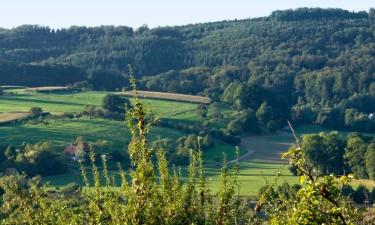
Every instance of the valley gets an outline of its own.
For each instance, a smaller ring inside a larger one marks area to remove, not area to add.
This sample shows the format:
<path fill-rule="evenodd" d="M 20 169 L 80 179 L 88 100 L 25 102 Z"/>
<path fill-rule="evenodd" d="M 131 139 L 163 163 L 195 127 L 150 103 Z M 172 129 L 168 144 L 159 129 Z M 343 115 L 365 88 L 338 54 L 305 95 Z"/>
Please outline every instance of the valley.
<path fill-rule="evenodd" d="M 52 143 L 56 146 L 55 150 L 58 155 L 62 156 L 63 148 L 79 137 L 90 143 L 103 141 L 108 143 L 107 148 L 101 149 L 96 154 L 109 154 L 116 150 L 125 153 L 131 136 L 124 122 L 120 121 L 102 118 L 91 118 L 85 116 L 74 118 L 61 117 L 50 118 L 34 121 L 17 122 L 13 124 L 0 125 L 0 145 L 12 144 L 19 145 L 24 142 L 33 144 L 42 141 L 47 141 Z M 240 163 L 239 181 L 241 182 L 241 194 L 248 195 L 256 195 L 259 189 L 268 182 L 273 182 L 279 173 L 277 183 L 281 184 L 285 182 L 292 184 L 298 183 L 298 178 L 292 175 L 288 168 L 288 160 L 281 160 L 281 154 L 287 151 L 294 141 L 291 133 L 287 129 L 273 134 L 257 135 L 245 135 L 241 138 L 239 159 Z M 48 112 L 53 115 L 76 114 L 82 112 L 87 104 L 100 107 L 103 97 L 112 92 L 103 92 L 91 91 L 87 92 L 47 93 L 32 92 L 21 89 L 8 89 L 0 104 L 0 110 L 4 116 L 16 111 L 28 115 L 28 110 L 33 107 L 41 107 L 44 112 Z M 197 104 L 176 100 L 170 101 L 166 100 L 142 98 L 141 102 L 150 109 L 152 115 L 161 119 L 166 119 L 180 123 L 193 125 L 201 121 L 196 112 Z M 216 139 L 215 145 L 203 151 L 203 155 L 208 177 L 212 190 L 216 191 L 219 187 L 220 177 L 220 169 L 224 152 L 228 157 L 230 166 L 235 160 L 235 146 L 228 144 Z M 82 185 L 82 176 L 78 169 L 78 163 L 70 163 L 65 173 L 45 177 L 44 180 L 54 187 L 63 187 L 74 183 Z M 175 140 L 184 136 L 187 132 L 179 129 L 156 125 L 150 131 L 150 142 L 165 138 Z M 317 126 L 302 126 L 297 129 L 298 135 L 314 133 L 327 130 Z M 227 108 L 222 109 L 225 116 L 221 121 L 215 121 L 216 126 L 224 126 L 223 124 L 233 112 Z M 354 185 L 364 184 L 370 188 L 375 186 L 374 181 L 355 180 Z M 116 165 L 110 162 L 111 173 L 118 175 Z M 182 171 L 187 169 L 181 164 Z M 15 116 L 19 114 L 14 112 Z"/>

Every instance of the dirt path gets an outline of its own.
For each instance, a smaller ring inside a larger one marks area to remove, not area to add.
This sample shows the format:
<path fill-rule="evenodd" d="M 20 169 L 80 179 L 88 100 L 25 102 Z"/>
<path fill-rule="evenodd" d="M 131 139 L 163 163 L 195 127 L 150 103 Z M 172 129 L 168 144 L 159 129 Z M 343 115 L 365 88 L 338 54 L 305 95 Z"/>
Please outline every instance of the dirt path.
<path fill-rule="evenodd" d="M 255 152 L 255 150 L 251 148 L 248 144 L 248 139 L 246 138 L 242 138 L 241 140 L 240 147 L 246 150 L 247 152 L 238 158 L 238 161 L 247 161 L 247 160 L 251 159 L 251 157 Z M 236 159 L 228 161 L 228 163 L 232 163 L 236 162 Z"/>
<path fill-rule="evenodd" d="M 271 162 L 286 163 L 287 161 L 281 159 L 281 154 L 287 150 L 291 146 L 293 142 L 293 138 L 289 132 L 280 132 L 275 134 L 258 136 L 247 136 L 242 138 L 240 146 L 247 151 L 246 153 L 239 158 L 239 161 L 250 161 L 267 162 Z M 235 162 L 235 159 L 228 162 L 231 163 Z"/>

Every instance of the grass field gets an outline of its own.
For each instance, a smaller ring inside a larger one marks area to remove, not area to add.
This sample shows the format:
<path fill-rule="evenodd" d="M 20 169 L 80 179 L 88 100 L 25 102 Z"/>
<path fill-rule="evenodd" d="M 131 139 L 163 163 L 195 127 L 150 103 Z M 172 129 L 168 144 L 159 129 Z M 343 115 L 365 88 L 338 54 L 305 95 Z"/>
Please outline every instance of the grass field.
<path fill-rule="evenodd" d="M 7 126 L 0 126 L 0 144 L 7 144 L 12 143 L 19 144 L 24 141 L 32 143 L 45 140 L 54 142 L 55 144 L 63 146 L 73 141 L 76 137 L 81 136 L 88 141 L 106 140 L 111 142 L 117 150 L 122 150 L 127 144 L 129 140 L 129 133 L 123 122 L 100 119 L 94 119 L 82 118 L 80 119 L 65 119 L 51 120 L 46 123 L 31 124 L 31 123 L 11 125 Z M 81 112 L 86 105 L 90 105 L 101 106 L 102 98 L 109 93 L 105 92 L 58 93 L 48 93 L 27 92 L 23 89 L 13 89 L 7 91 L 13 93 L 1 97 L 0 106 L 0 111 L 7 115 L 11 112 L 17 110 L 26 112 L 32 107 L 41 107 L 44 111 L 59 114 L 66 112 Z M 141 99 L 142 103 L 149 108 L 154 115 L 158 117 L 181 122 L 194 123 L 199 120 L 195 112 L 197 104 L 182 102 L 151 99 Z M 228 152 L 228 158 L 233 159 L 234 155 L 233 147 L 218 141 L 214 149 L 209 149 L 209 154 L 207 154 L 207 160 L 214 160 L 221 159 L 223 152 Z M 159 127 L 154 127 L 151 133 L 152 139 L 169 137 L 173 140 L 185 135 L 182 131 Z"/>
<path fill-rule="evenodd" d="M 294 140 L 292 136 L 289 132 L 281 132 L 273 135 L 258 136 L 248 137 L 244 147 L 255 150 L 254 152 L 245 159 L 240 161 L 240 171 L 239 175 L 240 189 L 240 193 L 244 195 L 257 195 L 259 188 L 269 182 L 276 182 L 280 184 L 287 182 L 291 184 L 298 184 L 298 178 L 289 173 L 287 161 L 279 159 L 280 153 L 286 151 L 293 142 Z M 209 181 L 210 187 L 213 191 L 217 191 L 220 184 L 220 169 L 222 160 L 222 156 L 221 152 L 225 151 L 228 154 L 234 154 L 234 150 L 228 149 L 228 147 L 219 145 L 214 148 L 209 150 L 204 153 L 206 162 L 206 175 Z M 58 186 L 73 182 L 80 184 L 82 180 L 80 173 L 74 173 L 74 174 L 54 176 L 46 178 L 46 181 Z M 310 126 L 297 128 L 297 133 L 304 134 L 313 133 L 317 131 L 318 127 L 308 127 Z M 352 184 L 355 187 L 361 184 L 363 184 L 370 188 L 375 186 L 375 182 L 368 180 L 354 180 Z M 280 174 L 279 175 L 276 180 L 276 174 Z M 184 167 L 182 171 L 187 170 Z"/>
<path fill-rule="evenodd" d="M 32 107 L 40 107 L 46 112 L 56 113 L 71 112 L 80 112 L 84 110 L 85 105 L 95 105 L 100 106 L 102 99 L 105 95 L 105 93 L 101 92 L 68 93 L 66 94 L 47 94 L 32 92 L 26 92 L 21 89 L 19 90 L 11 90 L 16 94 L 10 95 L 6 95 L 1 97 L 0 106 L 0 112 L 24 111 L 28 111 Z"/>
<path fill-rule="evenodd" d="M 239 190 L 241 195 L 257 195 L 260 188 L 267 183 L 281 184 L 285 182 L 292 184 L 298 184 L 298 177 L 294 176 L 289 172 L 287 164 L 277 163 L 256 162 L 250 161 L 240 162 L 240 170 L 238 179 L 240 184 L 240 188 Z M 59 175 L 44 178 L 44 180 L 53 186 L 64 186 L 70 183 L 82 184 L 82 178 L 81 173 L 77 172 L 75 173 Z M 216 164 L 209 164 L 205 166 L 205 170 L 210 189 L 214 192 L 218 191 L 220 186 L 220 166 Z M 354 180 L 351 184 L 355 187 L 362 184 L 370 188 L 375 187 L 375 181 L 365 180 Z M 187 167 L 182 167 L 183 174 L 186 174 Z M 112 171 L 112 175 L 118 176 L 117 171 Z"/>
<path fill-rule="evenodd" d="M 2 96 L 0 103 L 0 113 L 3 112 L 24 111 L 25 112 L 29 111 L 31 107 L 41 107 L 43 111 L 55 114 L 60 114 L 66 112 L 74 113 L 75 112 L 82 112 L 87 104 L 88 105 L 100 106 L 103 98 L 108 92 L 92 92 L 70 93 L 54 93 L 48 94 L 32 92 L 27 92 L 22 89 L 7 90 L 15 94 Z M 172 101 L 167 101 L 152 99 L 142 99 L 141 101 L 147 106 L 148 106 L 155 115 L 161 118 L 166 118 L 190 122 L 197 120 L 197 116 L 195 112 L 197 105 L 192 103 Z"/>
<path fill-rule="evenodd" d="M 264 186 L 268 182 L 275 182 L 276 174 L 280 173 L 277 179 L 277 183 L 282 184 L 280 183 L 287 182 L 293 184 L 298 182 L 298 177 L 293 176 L 289 173 L 287 165 L 283 164 L 268 163 L 250 162 L 241 162 L 240 165 L 240 172 L 239 176 L 240 188 L 240 193 L 244 195 L 256 195 L 260 187 Z M 45 177 L 44 180 L 53 186 L 63 186 L 72 183 L 82 184 L 82 175 L 78 172 L 74 172 L 76 173 L 58 175 L 49 177 Z M 206 177 L 209 183 L 211 190 L 215 192 L 219 190 L 220 184 L 220 165 L 215 165 L 209 164 L 205 166 Z M 182 172 L 184 178 L 186 173 L 187 168 L 182 166 Z M 112 175 L 118 176 L 117 171 L 112 171 Z"/>
<path fill-rule="evenodd" d="M 207 97 L 190 95 L 183 94 L 169 93 L 161 92 L 141 91 L 137 91 L 138 96 L 142 98 L 157 99 L 166 100 L 170 100 L 184 102 L 196 103 L 205 104 L 209 104 L 211 101 L 211 99 Z M 125 92 L 121 92 L 117 95 L 131 96 L 133 97 L 137 94 L 133 91 L 129 91 Z"/>
<path fill-rule="evenodd" d="M 81 119 L 65 119 L 51 120 L 46 123 L 31 124 L 30 123 L 0 126 L 0 144 L 13 143 L 19 144 L 24 141 L 32 143 L 43 140 L 49 140 L 62 147 L 80 135 L 88 141 L 106 140 L 112 142 L 116 149 L 123 150 L 129 140 L 129 133 L 123 122 L 100 119 L 79 118 Z M 256 194 L 259 188 L 269 181 L 274 181 L 276 174 L 280 172 L 278 183 L 286 182 L 297 183 L 298 179 L 289 172 L 287 161 L 280 160 L 280 154 L 288 149 L 294 140 L 290 132 L 285 131 L 275 134 L 256 136 L 244 137 L 241 148 L 241 153 L 247 153 L 240 163 L 240 181 L 242 194 Z M 27 92 L 23 89 L 11 89 L 6 91 L 13 93 L 1 97 L 0 106 L 0 113 L 5 117 L 10 117 L 10 112 L 28 112 L 31 107 L 40 107 L 46 112 L 57 114 L 68 112 L 81 112 L 86 105 L 100 106 L 103 98 L 108 92 L 54 93 L 46 94 L 34 92 Z M 195 123 L 199 121 L 196 112 L 197 104 L 185 102 L 158 100 L 141 98 L 141 100 L 158 117 L 181 122 Z M 216 146 L 204 152 L 208 178 L 211 186 L 214 191 L 218 189 L 220 176 L 220 167 L 222 159 L 222 152 L 226 152 L 230 160 L 234 158 L 234 148 L 217 140 Z M 44 178 L 53 185 L 61 186 L 72 182 L 81 183 L 81 177 L 79 172 Z M 151 132 L 151 140 L 160 137 L 168 137 L 176 139 L 185 134 L 180 130 L 159 127 L 154 127 Z M 304 126 L 296 129 L 298 135 L 323 131 L 329 131 L 316 126 Z M 355 186 L 361 183 L 371 186 L 375 186 L 374 182 L 366 180 L 353 182 Z M 234 114 L 228 109 L 223 109 L 223 114 Z"/>
<path fill-rule="evenodd" d="M 111 142 L 114 148 L 107 150 L 110 151 L 117 150 L 122 151 L 126 148 L 129 142 L 130 134 L 128 129 L 123 122 L 103 119 L 97 119 L 81 118 L 79 119 L 65 119 L 51 120 L 47 123 L 29 124 L 21 124 L 5 126 L 0 126 L 0 145 L 13 143 L 14 144 L 21 144 L 22 142 L 33 143 L 40 141 L 50 141 L 57 146 L 61 146 L 60 151 L 68 144 L 72 142 L 78 137 L 83 137 L 86 141 L 93 142 L 100 140 L 105 140 Z M 210 161 L 214 161 L 222 158 L 222 152 L 228 152 L 228 158 L 232 160 L 235 156 L 233 147 L 227 144 L 218 141 L 212 149 L 207 149 L 206 160 Z M 178 130 L 155 126 L 150 130 L 150 142 L 159 138 L 168 138 L 175 140 L 186 134 Z"/>
<path fill-rule="evenodd" d="M 26 88 L 25 91 L 30 91 L 41 92 L 45 92 L 62 91 L 66 91 L 70 89 L 68 87 L 60 86 L 44 86 L 42 87 L 36 87 L 30 88 Z"/>
<path fill-rule="evenodd" d="M 240 169 L 239 180 L 241 184 L 240 190 L 243 195 L 255 195 L 262 186 L 269 182 L 275 182 L 276 174 L 280 173 L 277 179 L 278 184 L 285 182 L 292 184 L 298 183 L 298 179 L 289 172 L 287 161 L 283 161 L 279 158 L 279 154 L 287 149 L 287 146 L 293 143 L 293 139 L 290 133 L 285 132 L 272 135 L 249 137 L 247 144 L 247 148 L 254 149 L 254 153 L 244 160 L 240 162 Z M 114 122 L 103 120 L 90 120 L 86 120 L 67 123 L 63 121 L 57 121 L 56 124 L 46 125 L 28 125 L 20 128 L 14 127 L 8 128 L 14 132 L 7 131 L 9 138 L 17 137 L 17 134 L 24 133 L 30 138 L 37 140 L 44 137 L 48 137 L 52 140 L 62 143 L 67 140 L 71 140 L 77 135 L 81 134 L 85 129 L 88 140 L 96 140 L 105 137 L 109 140 L 115 142 L 120 148 L 129 138 L 126 128 L 119 122 Z M 204 152 L 204 157 L 206 164 L 206 174 L 213 192 L 218 190 L 220 182 L 220 170 L 222 158 L 222 152 L 226 152 L 230 158 L 234 157 L 234 147 L 218 144 L 215 147 Z M 72 182 L 80 184 L 82 179 L 79 172 L 75 172 L 69 174 L 59 175 L 45 178 L 51 185 L 62 186 Z M 155 134 L 177 138 L 179 134 L 174 130 L 156 127 L 150 132 Z M 375 182 L 367 180 L 355 180 L 352 186 L 357 186 L 363 184 L 369 187 L 375 187 Z M 313 132 L 307 127 L 302 127 L 296 131 L 301 134 L 301 130 L 307 133 Z M 116 133 L 110 131 L 116 130 Z M 19 135 L 20 138 L 24 135 Z"/>

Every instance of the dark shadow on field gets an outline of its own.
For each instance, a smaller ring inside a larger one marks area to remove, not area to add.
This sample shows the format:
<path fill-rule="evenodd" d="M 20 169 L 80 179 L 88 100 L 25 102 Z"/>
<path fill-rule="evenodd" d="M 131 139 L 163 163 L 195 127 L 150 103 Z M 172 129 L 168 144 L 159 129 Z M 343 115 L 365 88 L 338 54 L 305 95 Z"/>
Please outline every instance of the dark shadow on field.
<path fill-rule="evenodd" d="M 278 176 L 289 177 L 293 177 L 293 175 L 288 172 L 286 174 L 285 172 L 285 168 L 280 168 L 285 166 L 285 164 L 280 163 L 260 162 L 262 163 L 254 162 L 240 162 L 239 167 L 239 176 L 247 176 L 249 177 L 254 176 L 258 177 L 267 176 L 276 176 L 276 171 L 281 170 L 279 171 L 284 171 L 284 172 L 278 175 Z M 205 162 L 204 165 L 205 171 L 205 175 L 208 177 L 220 176 L 221 172 L 222 164 L 218 162 L 219 163 L 209 162 Z M 234 164 L 228 164 L 227 167 L 229 172 L 231 173 L 233 168 Z M 183 173 L 187 173 L 187 168 L 183 168 Z M 245 172 L 248 171 L 250 172 Z"/>
<path fill-rule="evenodd" d="M 15 98 L 8 98 L 6 97 L 2 99 L 9 100 L 19 102 L 27 102 L 34 103 L 39 104 L 37 103 L 44 104 L 54 104 L 65 105 L 69 105 L 84 106 L 85 104 L 76 103 L 72 102 L 59 101 L 45 100 L 34 99 L 24 98 L 18 98 L 18 96 Z"/>
<path fill-rule="evenodd" d="M 81 91 L 55 91 L 45 92 L 41 91 L 43 92 L 35 92 L 35 93 L 47 95 L 70 95 L 82 93 Z"/>
<path fill-rule="evenodd" d="M 159 123 L 155 125 L 163 127 L 167 127 L 169 126 L 162 124 L 165 123 L 179 124 L 188 125 L 194 125 L 198 122 L 196 121 L 184 119 L 180 119 L 168 118 L 161 117 L 161 120 L 163 120 Z"/>
<path fill-rule="evenodd" d="M 167 116 L 172 117 L 184 114 L 189 112 L 193 112 L 196 110 L 194 109 L 191 110 L 183 111 L 175 113 L 176 114 L 169 115 Z"/>
<path fill-rule="evenodd" d="M 7 97 L 10 101 L 11 100 L 15 97 L 17 98 L 18 97 L 24 97 L 31 96 L 31 95 L 23 93 L 12 93 L 6 92 L 7 94 L 2 97 L 2 98 L 6 99 Z"/>

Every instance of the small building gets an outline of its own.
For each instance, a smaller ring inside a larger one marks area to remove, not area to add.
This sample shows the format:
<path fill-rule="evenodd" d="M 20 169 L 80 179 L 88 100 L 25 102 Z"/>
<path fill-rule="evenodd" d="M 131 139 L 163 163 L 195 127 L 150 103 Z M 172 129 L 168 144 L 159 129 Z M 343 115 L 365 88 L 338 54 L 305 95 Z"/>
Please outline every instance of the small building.
<path fill-rule="evenodd" d="M 71 160 L 75 161 L 84 159 L 84 158 L 88 153 L 90 150 L 90 146 L 89 144 L 84 142 L 79 142 L 81 143 L 73 143 L 65 147 L 64 152 L 65 158 Z"/>

